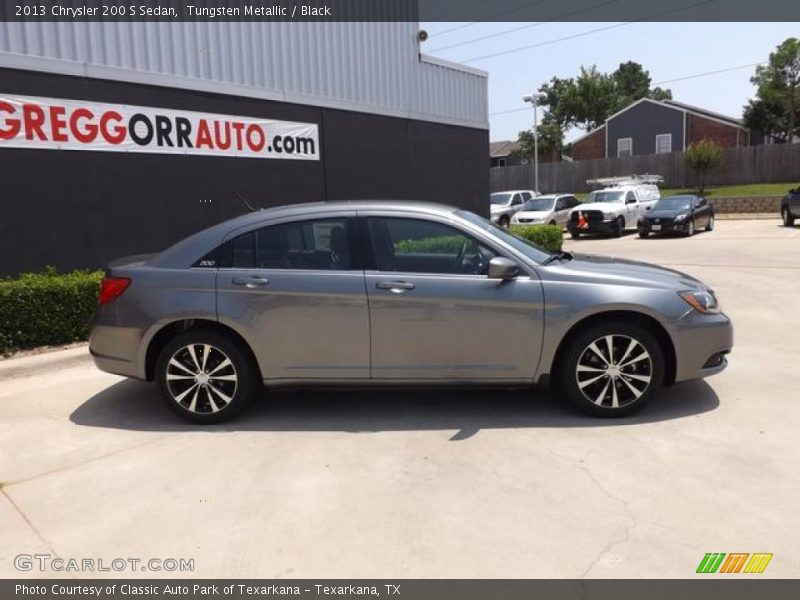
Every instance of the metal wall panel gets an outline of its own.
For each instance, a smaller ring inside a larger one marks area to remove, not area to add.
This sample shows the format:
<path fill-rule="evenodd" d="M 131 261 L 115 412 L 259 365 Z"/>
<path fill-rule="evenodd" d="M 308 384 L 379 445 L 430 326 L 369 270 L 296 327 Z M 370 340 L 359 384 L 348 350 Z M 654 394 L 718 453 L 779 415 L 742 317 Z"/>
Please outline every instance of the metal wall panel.
<path fill-rule="evenodd" d="M 411 22 L 346 22 L 324 23 L 256 22 L 138 22 L 134 23 L 38 22 L 23 23 L 0 22 L 0 66 L 209 91 L 347 109 L 483 128 L 488 129 L 487 74 L 420 55 L 416 36 L 419 24 Z"/>

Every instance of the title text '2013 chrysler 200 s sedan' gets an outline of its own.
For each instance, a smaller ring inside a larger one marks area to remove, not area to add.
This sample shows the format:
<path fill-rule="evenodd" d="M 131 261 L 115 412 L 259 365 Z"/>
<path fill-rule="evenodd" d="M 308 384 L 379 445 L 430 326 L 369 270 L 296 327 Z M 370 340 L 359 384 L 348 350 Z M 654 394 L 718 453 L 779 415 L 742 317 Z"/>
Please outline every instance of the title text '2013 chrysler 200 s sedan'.
<path fill-rule="evenodd" d="M 687 274 L 634 261 L 543 250 L 472 213 L 436 204 L 381 201 L 359 201 L 296 205 L 257 211 L 211 227 L 158 254 L 124 258 L 109 264 L 91 329 L 90 350 L 99 369 L 137 379 L 157 381 L 169 406 L 184 418 L 199 423 L 221 422 L 239 413 L 263 386 L 443 384 L 518 386 L 553 383 L 582 410 L 596 416 L 622 416 L 642 407 L 659 387 L 720 372 L 732 347 L 732 327 L 711 289 Z"/>

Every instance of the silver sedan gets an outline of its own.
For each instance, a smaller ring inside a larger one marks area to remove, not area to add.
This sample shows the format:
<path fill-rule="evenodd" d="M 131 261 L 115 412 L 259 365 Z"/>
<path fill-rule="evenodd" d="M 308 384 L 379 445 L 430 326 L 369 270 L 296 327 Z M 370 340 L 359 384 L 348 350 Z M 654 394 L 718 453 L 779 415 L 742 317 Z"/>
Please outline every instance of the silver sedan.
<path fill-rule="evenodd" d="M 442 205 L 383 201 L 358 201 L 287 206 L 247 214 L 197 233 L 159 254 L 135 256 L 111 262 L 101 288 L 100 303 L 91 323 L 90 350 L 99 369 L 159 384 L 167 404 L 182 417 L 200 423 L 220 422 L 238 414 L 263 387 L 307 385 L 490 384 L 504 387 L 554 384 L 579 408 L 595 416 L 622 416 L 642 407 L 659 387 L 720 372 L 732 347 L 732 327 L 711 289 L 689 275 L 657 266 L 625 260 L 545 251 L 476 215 Z"/>

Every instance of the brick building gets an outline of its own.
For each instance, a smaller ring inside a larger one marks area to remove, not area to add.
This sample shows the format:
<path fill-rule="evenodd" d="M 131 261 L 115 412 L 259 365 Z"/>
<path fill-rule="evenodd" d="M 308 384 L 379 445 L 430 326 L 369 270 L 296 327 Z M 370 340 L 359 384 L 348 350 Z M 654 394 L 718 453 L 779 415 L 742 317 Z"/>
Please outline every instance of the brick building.
<path fill-rule="evenodd" d="M 661 101 L 643 98 L 609 117 L 604 124 L 574 141 L 572 154 L 573 160 L 582 160 L 683 151 L 692 143 L 705 139 L 714 141 L 725 147 L 745 146 L 766 143 L 764 136 L 750 130 L 744 126 L 741 120 L 671 100 Z"/>

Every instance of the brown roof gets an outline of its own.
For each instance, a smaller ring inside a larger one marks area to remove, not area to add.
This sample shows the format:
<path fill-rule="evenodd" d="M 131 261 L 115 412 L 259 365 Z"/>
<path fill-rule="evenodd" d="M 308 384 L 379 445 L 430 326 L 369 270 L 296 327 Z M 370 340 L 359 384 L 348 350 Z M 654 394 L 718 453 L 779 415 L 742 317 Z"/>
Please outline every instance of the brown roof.
<path fill-rule="evenodd" d="M 502 140 L 501 141 L 491 142 L 489 148 L 490 158 L 500 158 L 509 156 L 513 152 L 521 147 L 518 141 Z"/>

